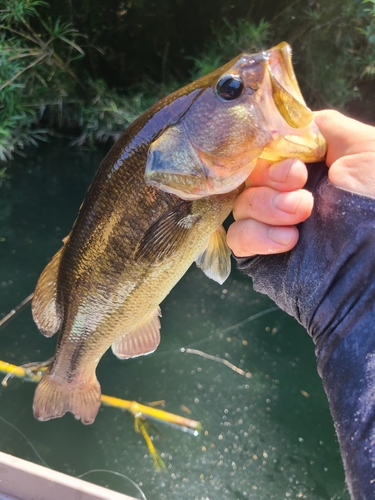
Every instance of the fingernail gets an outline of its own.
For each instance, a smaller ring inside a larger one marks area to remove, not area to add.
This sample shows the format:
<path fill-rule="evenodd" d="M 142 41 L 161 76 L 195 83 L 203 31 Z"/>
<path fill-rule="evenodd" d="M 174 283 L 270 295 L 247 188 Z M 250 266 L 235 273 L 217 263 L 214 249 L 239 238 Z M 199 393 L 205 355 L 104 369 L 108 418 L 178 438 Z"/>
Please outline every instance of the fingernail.
<path fill-rule="evenodd" d="M 272 241 L 276 243 L 284 246 L 288 246 L 294 236 L 295 232 L 297 229 L 293 227 L 271 227 L 268 231 L 268 236 Z"/>
<path fill-rule="evenodd" d="M 293 164 L 295 160 L 291 159 L 288 159 L 281 162 L 274 163 L 274 164 L 270 166 L 269 171 L 269 176 L 271 180 L 282 183 L 287 181 L 288 175 L 292 165 Z"/>
<path fill-rule="evenodd" d="M 274 207 L 284 212 L 291 214 L 295 214 L 301 202 L 303 195 L 304 197 L 304 192 L 300 191 L 293 192 L 285 193 L 280 193 L 274 196 L 273 203 Z"/>

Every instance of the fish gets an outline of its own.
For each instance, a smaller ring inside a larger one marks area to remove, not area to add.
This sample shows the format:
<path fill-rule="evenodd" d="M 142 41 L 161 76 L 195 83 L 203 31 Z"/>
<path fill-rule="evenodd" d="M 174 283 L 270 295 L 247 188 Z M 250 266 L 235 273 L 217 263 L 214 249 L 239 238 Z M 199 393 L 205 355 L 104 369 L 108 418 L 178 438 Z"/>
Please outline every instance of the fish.
<path fill-rule="evenodd" d="M 95 368 L 109 347 L 120 360 L 152 353 L 160 343 L 160 304 L 194 261 L 210 279 L 223 283 L 230 273 L 230 254 L 223 225 L 258 158 L 278 161 L 287 158 L 299 158 L 306 162 L 321 161 L 325 156 L 326 144 L 302 96 L 292 67 L 290 46 L 284 42 L 268 50 L 254 54 L 242 54 L 218 69 L 163 98 L 131 124 L 113 146 L 100 165 L 89 187 L 71 231 L 39 277 L 32 302 L 33 318 L 41 333 L 49 337 L 59 332 L 54 359 L 36 388 L 33 405 L 34 416 L 41 421 L 61 417 L 68 411 L 85 424 L 93 423 L 100 406 L 101 391 Z"/>

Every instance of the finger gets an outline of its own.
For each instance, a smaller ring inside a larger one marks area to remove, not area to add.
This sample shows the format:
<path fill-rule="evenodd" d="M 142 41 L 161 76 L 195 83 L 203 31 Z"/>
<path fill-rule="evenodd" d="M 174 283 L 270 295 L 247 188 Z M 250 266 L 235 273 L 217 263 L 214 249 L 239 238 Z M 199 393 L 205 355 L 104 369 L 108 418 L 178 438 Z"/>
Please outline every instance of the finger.
<path fill-rule="evenodd" d="M 375 127 L 367 125 L 347 117 L 333 110 L 323 110 L 325 111 L 315 112 L 315 120 L 326 139 L 328 145 L 327 160 L 327 164 L 330 168 L 328 174 L 330 181 L 335 185 L 344 189 L 361 194 L 373 197 L 375 196 L 374 183 L 375 141 Z"/>
<path fill-rule="evenodd" d="M 300 189 L 292 192 L 281 192 L 269 187 L 253 187 L 247 189 L 240 194 L 235 202 L 233 210 L 233 215 L 236 221 L 247 219 L 254 219 L 267 224 L 276 225 L 292 225 L 297 224 L 305 220 L 311 213 L 313 206 L 313 197 L 311 193 L 305 190 Z"/>
<path fill-rule="evenodd" d="M 340 158 L 333 163 L 329 169 L 328 174 L 329 180 L 335 185 L 349 191 L 374 198 L 375 194 L 374 184 L 375 182 L 374 168 L 375 160 L 375 149 L 372 155 L 368 153 L 361 153 Z"/>
<path fill-rule="evenodd" d="M 305 164 L 299 160 L 289 159 L 275 163 L 262 159 L 258 159 L 256 165 L 246 182 L 246 186 L 268 186 L 281 191 L 291 191 L 302 188 L 305 184 L 307 180 L 307 170 Z"/>
<path fill-rule="evenodd" d="M 228 245 L 237 257 L 241 257 L 252 256 L 258 254 L 262 255 L 282 253 L 290 250 L 294 247 L 298 240 L 299 234 L 297 228 L 293 226 L 280 227 L 271 226 L 251 219 L 247 219 L 233 223 L 229 228 L 227 234 L 227 241 Z"/>
<path fill-rule="evenodd" d="M 315 121 L 327 142 L 327 153 L 326 162 L 329 167 L 338 159 L 347 155 L 351 155 L 366 152 L 374 151 L 375 128 L 371 126 L 357 121 L 333 110 L 325 110 L 314 112 Z"/>

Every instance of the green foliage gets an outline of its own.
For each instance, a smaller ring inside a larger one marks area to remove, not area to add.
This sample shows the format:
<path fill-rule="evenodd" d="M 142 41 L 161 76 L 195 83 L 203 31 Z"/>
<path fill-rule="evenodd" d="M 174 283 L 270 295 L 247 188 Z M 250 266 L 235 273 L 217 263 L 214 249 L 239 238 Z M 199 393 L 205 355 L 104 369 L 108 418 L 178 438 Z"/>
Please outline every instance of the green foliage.
<path fill-rule="evenodd" d="M 368 77 L 370 78 L 375 76 L 375 56 L 374 58 L 375 50 L 375 0 L 363 0 L 363 4 L 370 4 L 364 6 L 364 15 L 368 16 L 369 22 L 362 27 L 358 28 L 359 33 L 364 36 L 368 43 L 368 47 L 364 56 L 365 66 L 361 75 L 361 77 Z"/>
<path fill-rule="evenodd" d="M 166 87 L 162 85 L 157 85 L 153 86 L 152 93 L 147 85 L 140 86 L 137 92 L 129 95 L 124 95 L 108 88 L 108 85 L 102 80 L 93 80 L 88 78 L 87 83 L 91 96 L 89 101 L 85 98 L 81 97 L 77 97 L 69 101 L 69 106 L 65 106 L 64 111 L 64 122 L 72 127 L 78 127 L 80 132 L 78 136 L 71 141 L 71 144 L 92 144 L 97 141 L 101 142 L 105 142 L 109 140 L 117 140 L 126 127 L 132 122 L 143 112 L 163 96 L 174 90 L 177 86 Z"/>
<path fill-rule="evenodd" d="M 7 0 L 1 2 L 2 8 L 0 15 L 0 28 L 2 32 L 0 39 L 0 52 L 1 56 L 0 73 L 0 159 L 4 160 L 10 157 L 13 150 L 29 144 L 36 144 L 36 139 L 44 139 L 44 131 L 33 127 L 42 113 L 47 101 L 57 97 L 62 86 L 56 82 L 60 78 L 66 80 L 67 76 L 71 78 L 68 61 L 64 61 L 59 54 L 57 48 L 57 43 L 62 41 L 70 47 L 74 44 L 75 33 L 68 26 L 57 22 L 51 27 L 44 23 L 45 31 L 43 36 L 30 25 L 30 18 L 34 16 L 38 17 L 37 7 L 47 5 L 39 0 Z"/>
<path fill-rule="evenodd" d="M 23 1 L 13 0 L 9 0 L 2 3 L 1 20 L 10 23 L 26 23 L 30 17 L 37 16 L 38 18 L 38 12 L 37 7 L 48 6 L 48 4 L 42 0 L 35 0 Z"/>
<path fill-rule="evenodd" d="M 287 38 L 294 48 L 296 72 L 307 102 L 315 108 L 330 107 L 345 110 L 349 102 L 361 97 L 359 86 L 364 78 L 371 75 L 375 59 L 375 31 L 374 0 L 344 0 L 338 1 L 323 0 L 319 1 L 310 1 L 307 9 L 305 3 L 299 2 L 284 12 L 282 17 L 285 23 L 276 24 L 276 34 L 281 38 Z M 368 3 L 372 4 L 370 9 Z"/>
<path fill-rule="evenodd" d="M 112 21 L 100 28 L 87 25 L 91 39 L 77 30 L 69 19 L 82 23 L 90 9 L 96 8 L 90 3 L 80 3 L 78 8 L 86 12 L 77 15 L 73 9 L 67 14 L 67 5 L 73 2 L 49 4 L 41 0 L 0 0 L 0 162 L 11 158 L 13 152 L 47 138 L 48 134 L 69 136 L 75 144 L 92 144 L 96 141 L 115 140 L 128 124 L 158 99 L 178 87 L 213 70 L 239 53 L 263 50 L 286 39 L 294 48 L 294 60 L 297 76 L 308 104 L 313 108 L 332 107 L 343 109 L 364 94 L 363 88 L 375 75 L 375 0 L 295 0 L 273 2 L 271 11 L 269 1 L 241 0 L 236 7 L 246 6 L 244 18 L 216 17 L 207 33 L 205 46 L 193 47 L 182 56 L 177 47 L 171 46 L 167 33 L 161 57 L 161 80 L 169 84 L 153 82 L 137 71 L 138 56 L 122 62 L 121 75 L 126 67 L 132 76 L 132 87 L 125 92 L 115 88 L 113 76 L 105 74 L 107 53 L 115 61 L 118 45 L 111 46 Z M 130 19 L 128 26 L 138 26 L 136 15 L 147 15 L 148 3 L 142 2 L 119 2 L 113 14 L 120 26 L 126 16 Z M 160 4 L 166 24 L 169 18 L 171 23 L 161 30 L 177 33 L 173 15 L 168 17 L 169 4 L 166 0 Z M 221 0 L 222 13 L 230 15 L 233 3 Z M 102 12 L 108 15 L 112 10 L 98 4 L 103 11 L 96 12 L 96 23 L 100 22 Z M 175 5 L 176 9 L 190 8 L 187 0 L 180 0 Z M 96 40 L 106 38 L 106 50 L 95 46 Z M 174 64 L 176 57 L 186 63 L 185 73 L 181 73 L 181 65 Z M 260 13 L 257 20 L 249 21 L 250 13 L 255 10 Z M 374 109 L 374 99 L 371 92 L 371 104 L 366 107 Z M 153 25 L 147 17 L 147 30 Z M 156 33 L 160 34 L 160 26 L 155 26 Z"/>
<path fill-rule="evenodd" d="M 31 144 L 36 145 L 38 140 L 45 140 L 47 133 L 54 134 L 61 130 L 71 130 L 80 136 L 75 141 L 81 143 L 85 141 L 116 139 L 121 131 L 143 110 L 149 105 L 147 98 L 144 106 L 141 96 L 126 98 L 109 89 L 102 80 L 94 80 L 84 73 L 77 73 L 78 63 L 86 54 L 78 42 L 85 37 L 78 33 L 70 24 L 59 19 L 42 18 L 39 9 L 48 5 L 40 0 L 1 0 L 0 25 L 1 34 L 0 41 L 0 160 L 4 161 L 10 158 L 13 152 Z"/>
<path fill-rule="evenodd" d="M 197 78 L 206 74 L 233 58 L 240 53 L 245 52 L 251 53 L 266 49 L 270 42 L 270 24 L 261 18 L 259 24 L 254 24 L 243 19 L 239 19 L 235 25 L 231 25 L 225 18 L 223 24 L 220 28 L 211 27 L 215 39 L 199 57 L 192 57 L 194 62 L 193 77 Z"/>
<path fill-rule="evenodd" d="M 258 51 L 277 44 L 283 40 L 288 41 L 294 48 L 294 64 L 298 80 L 308 104 L 314 108 L 330 107 L 345 110 L 348 103 L 361 97 L 359 86 L 362 81 L 375 76 L 375 0 L 343 0 L 339 1 L 325 0 L 311 2 L 292 1 L 270 20 L 261 19 L 256 25 L 240 18 L 235 25 L 224 20 L 222 27 L 213 29 L 215 39 L 199 57 L 193 58 L 195 65 L 193 76 L 197 77 L 211 71 L 241 52 L 249 52 Z"/>

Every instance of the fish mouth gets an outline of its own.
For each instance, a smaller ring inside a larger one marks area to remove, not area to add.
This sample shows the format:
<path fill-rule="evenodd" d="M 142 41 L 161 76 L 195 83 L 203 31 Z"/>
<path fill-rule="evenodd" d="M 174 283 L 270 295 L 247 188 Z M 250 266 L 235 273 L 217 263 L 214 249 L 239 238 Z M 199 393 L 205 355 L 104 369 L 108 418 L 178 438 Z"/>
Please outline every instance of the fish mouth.
<path fill-rule="evenodd" d="M 281 42 L 281 43 L 268 51 L 267 50 L 268 58 L 268 64 L 270 72 L 278 82 L 282 82 L 283 88 L 288 92 L 299 102 L 306 108 L 306 105 L 298 84 L 294 71 L 292 63 L 292 51 L 290 45 L 285 42 Z"/>
<path fill-rule="evenodd" d="M 288 43 L 284 42 L 263 53 L 265 73 L 263 84 L 257 93 L 256 100 L 271 133 L 273 140 L 264 150 L 260 158 L 277 161 L 290 157 L 297 157 L 303 161 L 314 162 L 323 160 L 326 152 L 326 142 L 314 121 L 314 114 L 307 106 L 299 87 L 292 64 L 292 50 Z"/>

